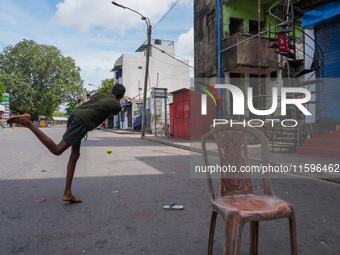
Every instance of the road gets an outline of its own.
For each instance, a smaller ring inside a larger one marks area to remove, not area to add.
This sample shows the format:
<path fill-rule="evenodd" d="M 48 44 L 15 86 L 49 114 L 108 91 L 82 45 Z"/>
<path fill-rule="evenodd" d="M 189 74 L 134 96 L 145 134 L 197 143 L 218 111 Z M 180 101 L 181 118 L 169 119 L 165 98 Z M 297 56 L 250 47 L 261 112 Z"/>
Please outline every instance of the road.
<path fill-rule="evenodd" d="M 16 128 L 0 133 L 0 189 L 1 193 L 0 204 L 0 254 L 127 254 L 153 254 L 157 255 L 178 254 L 206 254 L 207 242 L 210 218 L 210 202 L 205 180 L 190 178 L 189 169 L 191 152 L 146 141 L 134 135 L 124 135 L 98 130 L 89 133 L 89 139 L 82 142 L 81 153 L 73 184 L 73 193 L 85 202 L 78 204 L 68 204 L 61 200 L 64 187 L 66 167 L 70 150 L 59 156 L 54 156 L 25 128 Z M 291 203 L 296 210 L 299 254 L 340 254 L 340 231 L 339 210 L 340 185 L 308 178 L 296 177 L 287 179 L 282 178 L 273 180 L 273 186 L 277 196 Z M 272 222 L 260 222 L 259 254 L 289 254 L 289 240 L 288 219 Z M 213 254 L 223 254 L 223 220 L 218 216 Z M 42 129 L 54 140 L 58 142 L 66 127 L 54 127 Z M 249 242 L 249 228 L 247 224 L 242 239 L 242 254 L 247 254 Z M 171 211 L 163 210 L 163 205 L 177 203 L 185 206 L 183 211 Z M 112 149 L 113 154 L 106 154 L 107 149 Z"/>

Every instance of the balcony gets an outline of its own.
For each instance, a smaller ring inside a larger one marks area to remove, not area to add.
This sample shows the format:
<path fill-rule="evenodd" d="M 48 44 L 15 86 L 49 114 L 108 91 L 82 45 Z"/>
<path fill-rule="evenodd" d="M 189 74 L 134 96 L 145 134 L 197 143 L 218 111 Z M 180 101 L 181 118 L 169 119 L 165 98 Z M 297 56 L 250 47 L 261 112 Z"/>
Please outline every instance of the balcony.
<path fill-rule="evenodd" d="M 221 55 L 221 62 L 222 70 L 229 72 L 238 73 L 249 73 L 258 74 L 258 64 L 259 60 L 258 53 L 259 53 L 258 46 L 258 37 L 251 38 L 253 35 L 241 33 L 236 33 L 227 38 L 222 40 L 221 47 L 222 52 Z M 261 74 L 267 74 L 277 69 L 278 67 L 278 56 L 274 49 L 270 47 L 270 43 L 269 38 L 261 37 Z M 248 40 L 244 42 L 244 40 Z M 224 51 L 224 49 L 228 49 Z"/>

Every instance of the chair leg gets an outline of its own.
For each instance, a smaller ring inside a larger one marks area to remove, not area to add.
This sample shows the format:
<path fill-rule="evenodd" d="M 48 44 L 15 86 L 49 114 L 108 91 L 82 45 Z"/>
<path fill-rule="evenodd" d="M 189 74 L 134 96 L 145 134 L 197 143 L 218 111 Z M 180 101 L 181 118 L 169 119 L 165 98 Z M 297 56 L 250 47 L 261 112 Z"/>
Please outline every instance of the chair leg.
<path fill-rule="evenodd" d="M 224 251 L 224 255 L 238 255 L 240 251 L 241 238 L 243 225 L 241 222 L 240 216 L 238 213 L 234 212 L 233 213 L 225 216 L 225 232 Z"/>
<path fill-rule="evenodd" d="M 257 255 L 258 253 L 258 238 L 259 226 L 259 222 L 257 221 L 251 221 L 250 224 L 250 248 L 249 253 L 252 255 Z"/>
<path fill-rule="evenodd" d="M 296 229 L 296 225 L 294 212 L 293 211 L 289 218 L 289 223 L 290 235 L 291 253 L 293 255 L 297 255 L 297 244 Z"/>
<path fill-rule="evenodd" d="M 212 255 L 213 246 L 214 234 L 216 222 L 217 213 L 214 211 L 213 210 L 211 216 L 210 229 L 209 233 L 208 250 L 208 255 Z"/>

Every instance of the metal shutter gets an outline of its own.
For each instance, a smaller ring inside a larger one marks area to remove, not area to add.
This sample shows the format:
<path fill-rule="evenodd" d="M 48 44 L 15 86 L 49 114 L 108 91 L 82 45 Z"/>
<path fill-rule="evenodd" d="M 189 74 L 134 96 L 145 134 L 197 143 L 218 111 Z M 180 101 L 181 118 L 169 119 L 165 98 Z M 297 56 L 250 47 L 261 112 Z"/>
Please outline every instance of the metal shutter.
<path fill-rule="evenodd" d="M 318 114 L 320 122 L 340 122 L 340 86 L 339 79 L 326 79 L 329 78 L 340 78 L 340 19 L 315 28 L 316 40 L 320 46 L 324 54 L 324 76 L 325 80 L 324 85 L 324 90 L 320 94 L 320 102 L 318 106 Z"/>

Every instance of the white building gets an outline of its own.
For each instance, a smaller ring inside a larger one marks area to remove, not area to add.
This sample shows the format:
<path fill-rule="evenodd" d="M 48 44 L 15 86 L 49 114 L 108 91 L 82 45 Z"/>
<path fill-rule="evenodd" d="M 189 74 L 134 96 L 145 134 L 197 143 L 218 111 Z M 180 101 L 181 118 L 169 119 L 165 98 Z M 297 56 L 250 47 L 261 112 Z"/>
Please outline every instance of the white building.
<path fill-rule="evenodd" d="M 189 60 L 176 59 L 175 54 L 175 47 L 173 41 L 156 39 L 152 39 L 151 43 L 149 63 L 149 71 L 147 87 L 147 97 L 151 97 L 151 88 L 167 88 L 168 92 L 190 87 Z M 125 96 L 131 100 L 131 108 L 124 113 L 125 124 L 121 124 L 121 128 L 131 128 L 135 118 L 142 112 L 140 107 L 143 101 L 145 76 L 146 58 L 147 45 L 143 44 L 135 51 L 145 53 L 141 55 L 124 54 L 116 61 L 112 70 L 114 73 L 115 83 L 120 83 L 124 85 L 126 89 Z M 154 107 L 155 100 L 147 100 L 146 115 L 146 126 L 149 127 L 151 132 L 155 134 L 155 120 L 157 125 L 157 134 L 165 131 L 165 104 L 167 108 L 167 120 L 169 120 L 169 105 L 172 101 L 172 98 L 169 98 L 165 101 L 157 98 L 156 106 L 157 110 L 155 114 Z"/>
<path fill-rule="evenodd" d="M 190 84 L 189 77 L 189 61 L 176 59 L 174 41 L 156 39 L 151 41 L 149 68 L 149 74 L 147 95 L 149 98 L 152 87 L 167 88 L 169 92 L 171 92 L 183 88 L 189 88 Z M 129 98 L 142 99 L 143 95 L 146 59 L 146 44 L 142 44 L 135 52 L 144 52 L 144 55 L 140 55 L 124 54 L 116 61 L 112 70 L 114 73 L 115 83 L 122 83 L 126 88 L 126 94 Z"/>

